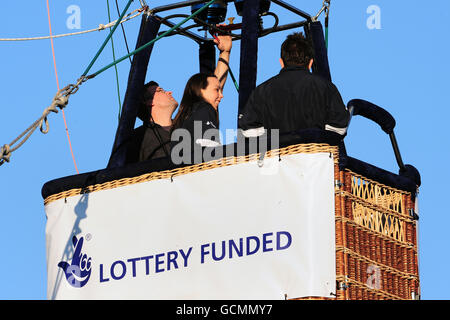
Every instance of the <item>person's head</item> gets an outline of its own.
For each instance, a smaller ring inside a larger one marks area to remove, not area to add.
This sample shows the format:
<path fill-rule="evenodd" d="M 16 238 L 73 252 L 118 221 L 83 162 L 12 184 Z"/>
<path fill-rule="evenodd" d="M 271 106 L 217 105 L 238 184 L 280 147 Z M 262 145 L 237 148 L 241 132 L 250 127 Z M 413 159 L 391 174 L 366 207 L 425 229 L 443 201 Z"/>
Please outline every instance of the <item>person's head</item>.
<path fill-rule="evenodd" d="M 314 56 L 314 52 L 312 46 L 309 41 L 305 38 L 301 32 L 297 32 L 287 36 L 281 47 L 281 54 L 280 63 L 282 68 L 292 66 L 303 66 L 307 68 L 307 69 L 311 69 L 313 61 Z"/>
<path fill-rule="evenodd" d="M 212 105 L 217 112 L 220 101 L 223 97 L 221 90 L 219 81 L 214 74 L 197 73 L 190 78 L 187 83 L 184 92 L 183 97 L 180 104 L 180 108 L 174 120 L 174 128 L 181 126 L 182 122 L 192 113 L 192 109 L 194 104 L 200 101 L 204 101 Z"/>
<path fill-rule="evenodd" d="M 152 118 L 155 123 L 164 125 L 171 121 L 172 114 L 178 106 L 178 102 L 172 97 L 172 91 L 166 91 L 159 86 L 159 84 L 154 81 L 149 81 L 144 87 L 142 91 L 138 113 L 138 117 L 145 122 L 149 122 Z"/>

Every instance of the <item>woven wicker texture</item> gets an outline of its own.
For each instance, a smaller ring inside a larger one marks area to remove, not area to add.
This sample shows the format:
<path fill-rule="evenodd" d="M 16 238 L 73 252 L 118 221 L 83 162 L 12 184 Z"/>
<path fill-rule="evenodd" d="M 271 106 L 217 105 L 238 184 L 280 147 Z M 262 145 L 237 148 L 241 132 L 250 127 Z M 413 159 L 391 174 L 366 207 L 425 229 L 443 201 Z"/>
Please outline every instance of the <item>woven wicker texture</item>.
<path fill-rule="evenodd" d="M 351 171 L 340 171 L 338 164 L 338 148 L 325 144 L 300 144 L 266 152 L 265 157 L 280 157 L 286 155 L 302 153 L 329 153 L 334 155 L 336 185 L 335 190 L 336 257 L 337 294 L 334 300 L 348 300 L 411 299 L 415 296 L 420 295 L 418 269 L 416 229 L 416 222 L 409 214 L 409 210 L 414 208 L 411 194 L 387 186 L 365 178 Z M 90 186 L 83 189 L 74 189 L 50 196 L 44 200 L 45 204 L 68 197 L 159 179 L 172 179 L 176 176 L 258 160 L 259 153 L 240 157 L 230 157 L 177 169 L 146 174 L 137 177 L 127 178 Z M 322 297 L 306 297 L 299 300 L 326 300 Z"/>
<path fill-rule="evenodd" d="M 337 291 L 336 298 L 327 300 L 407 300 L 412 299 L 420 295 L 417 254 L 416 221 L 409 215 L 409 209 L 415 208 L 410 193 L 389 187 L 349 171 L 341 171 L 335 165 L 335 174 L 336 186 L 335 190 L 336 254 L 336 269 Z M 307 297 L 299 300 L 326 300 L 322 297 Z"/>
<path fill-rule="evenodd" d="M 174 177 L 191 173 L 239 164 L 258 160 L 260 157 L 260 153 L 236 157 L 228 157 L 172 170 L 157 172 L 153 172 L 139 176 L 130 178 L 126 178 L 89 186 L 85 188 L 77 188 L 69 190 L 47 197 L 44 201 L 44 205 L 50 204 L 50 202 L 86 193 L 90 193 L 98 191 L 111 189 L 144 182 L 161 179 L 173 179 Z M 279 157 L 287 155 L 302 153 L 310 154 L 313 153 L 329 153 L 333 154 L 335 163 L 338 163 L 338 148 L 327 144 L 298 144 L 279 149 L 271 150 L 266 152 L 264 158 Z"/>
<path fill-rule="evenodd" d="M 336 255 L 338 290 L 337 299 L 356 299 L 360 300 L 385 299 L 411 299 L 419 294 L 419 281 L 417 261 L 416 221 L 409 215 L 409 211 L 414 205 L 410 194 L 406 192 L 389 187 L 365 178 L 350 171 L 340 172 L 336 169 L 336 178 L 344 184 L 336 190 Z"/>

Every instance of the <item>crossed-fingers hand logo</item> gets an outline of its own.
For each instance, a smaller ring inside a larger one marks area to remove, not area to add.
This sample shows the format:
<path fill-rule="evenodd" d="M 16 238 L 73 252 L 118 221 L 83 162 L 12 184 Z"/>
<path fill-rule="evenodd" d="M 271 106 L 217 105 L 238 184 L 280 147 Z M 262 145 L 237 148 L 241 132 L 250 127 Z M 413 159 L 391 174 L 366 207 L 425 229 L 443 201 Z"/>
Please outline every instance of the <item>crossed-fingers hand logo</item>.
<path fill-rule="evenodd" d="M 91 266 L 92 258 L 82 253 L 82 248 L 84 240 L 82 236 L 79 240 L 75 235 L 72 239 L 72 243 L 74 248 L 74 254 L 70 265 L 68 262 L 62 261 L 57 264 L 65 273 L 66 279 L 70 285 L 74 287 L 79 288 L 83 287 L 88 281 L 90 277 L 91 273 Z"/>

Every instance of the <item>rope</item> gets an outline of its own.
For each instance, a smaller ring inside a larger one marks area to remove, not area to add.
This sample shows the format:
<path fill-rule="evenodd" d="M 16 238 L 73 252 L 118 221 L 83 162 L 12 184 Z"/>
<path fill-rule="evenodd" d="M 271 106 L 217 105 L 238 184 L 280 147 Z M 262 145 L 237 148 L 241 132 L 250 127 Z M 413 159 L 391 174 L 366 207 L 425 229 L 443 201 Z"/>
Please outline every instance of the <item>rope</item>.
<path fill-rule="evenodd" d="M 121 108 L 122 104 L 121 101 L 120 92 L 119 77 L 118 73 L 117 64 L 115 67 L 116 85 L 118 98 L 119 110 L 118 117 L 118 121 L 120 121 Z M 114 44 L 114 41 L 112 37 L 111 40 L 111 44 L 112 48 L 113 60 L 114 62 L 116 60 Z M 109 21 L 111 21 L 110 8 L 109 4 L 109 0 L 107 0 L 107 5 L 108 17 Z"/>
<path fill-rule="evenodd" d="M 71 84 L 58 91 L 49 107 L 45 109 L 41 117 L 39 118 L 29 127 L 15 139 L 11 143 L 3 145 L 0 149 L 0 166 L 6 162 L 10 162 L 11 153 L 15 151 L 23 145 L 37 128 L 39 125 L 41 133 L 45 134 L 48 133 L 49 129 L 47 118 L 50 112 L 58 112 L 58 108 L 63 109 L 68 103 L 68 99 L 70 95 L 74 94 L 79 90 L 79 86 L 84 82 L 94 77 L 104 71 L 133 55 L 143 50 L 185 23 L 197 15 L 212 4 L 215 0 L 210 1 L 187 18 L 173 27 L 163 34 L 125 56 L 103 68 L 91 75 L 87 76 L 87 74 L 105 47 L 115 30 L 122 20 L 131 3 L 134 0 L 129 0 L 129 1 L 123 12 L 117 21 L 92 61 L 78 80 L 76 84 Z M 19 142 L 16 146 L 12 146 L 18 142 Z"/>
<path fill-rule="evenodd" d="M 79 173 L 72 146 L 68 128 L 64 110 L 62 110 L 63 119 L 66 133 L 71 154 L 71 155 L 77 174 L 79 174 Z M 59 79 L 57 69 L 53 38 L 50 38 L 51 42 L 52 53 L 55 73 L 57 87 L 58 91 L 60 90 Z M 48 0 L 46 1 L 48 17 L 49 29 L 50 37 L 52 34 L 51 18 L 50 15 L 49 2 Z M 46 126 L 47 128 L 45 132 L 46 134 L 49 130 L 47 118 L 45 116 Z M 65 105 L 67 104 L 67 101 L 64 101 Z M 55 111 L 51 110 L 48 112 L 52 111 L 54 112 Z"/>
<path fill-rule="evenodd" d="M 118 21 L 116 20 L 106 24 L 99 24 L 99 27 L 93 29 L 82 31 L 71 33 L 55 35 L 36 37 L 14 38 L 0 38 L 0 41 L 26 41 L 39 40 L 52 39 L 71 36 L 85 34 L 97 31 L 102 31 L 113 26 Z M 141 8 L 135 10 L 129 14 L 120 22 L 121 24 L 128 21 L 133 19 L 142 14 L 145 11 Z M 138 12 L 135 14 L 133 13 Z"/>
<path fill-rule="evenodd" d="M 119 18 L 115 23 L 113 28 L 99 50 L 96 55 L 75 85 L 71 84 L 58 91 L 49 107 L 43 111 L 43 115 L 8 145 L 4 145 L 0 150 L 0 166 L 7 162 L 9 163 L 11 154 L 25 143 L 38 126 L 40 127 L 40 131 L 44 134 L 48 133 L 49 127 L 47 117 L 50 112 L 58 113 L 57 107 L 63 109 L 68 103 L 68 97 L 78 91 L 80 85 L 90 78 L 85 76 L 101 53 L 122 19 L 124 18 L 125 14 L 133 0 L 129 0 L 128 4 Z M 13 147 L 11 146 L 17 143 L 21 139 L 17 146 Z"/>
<path fill-rule="evenodd" d="M 51 105 L 45 109 L 42 115 L 38 119 L 16 138 L 11 142 L 1 147 L 0 152 L 0 166 L 6 162 L 10 162 L 11 153 L 15 151 L 23 145 L 28 139 L 35 130 L 39 127 L 41 132 L 46 135 L 49 131 L 49 126 L 47 118 L 50 112 L 58 113 L 57 107 L 62 110 L 68 103 L 69 96 L 77 92 L 79 87 L 86 79 L 85 77 L 81 77 L 75 85 L 71 84 L 58 91 L 52 101 Z"/>

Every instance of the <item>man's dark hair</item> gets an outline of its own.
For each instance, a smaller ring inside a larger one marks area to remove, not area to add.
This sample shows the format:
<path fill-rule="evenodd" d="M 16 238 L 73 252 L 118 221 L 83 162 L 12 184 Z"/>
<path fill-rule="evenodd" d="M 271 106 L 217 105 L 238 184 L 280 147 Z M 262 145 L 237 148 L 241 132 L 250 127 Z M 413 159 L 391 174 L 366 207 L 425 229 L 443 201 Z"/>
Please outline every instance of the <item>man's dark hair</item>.
<path fill-rule="evenodd" d="M 160 86 L 159 85 L 156 81 L 151 81 L 144 85 L 139 100 L 139 106 L 137 115 L 139 119 L 143 121 L 144 122 L 148 122 L 150 121 L 151 113 L 151 108 L 153 97 L 156 91 L 156 88 Z"/>
<path fill-rule="evenodd" d="M 287 36 L 287 39 L 283 43 L 281 47 L 281 57 L 286 67 L 287 66 L 299 65 L 307 67 L 310 60 L 314 58 L 314 52 L 311 44 L 304 36 L 301 32 L 297 32 Z"/>

